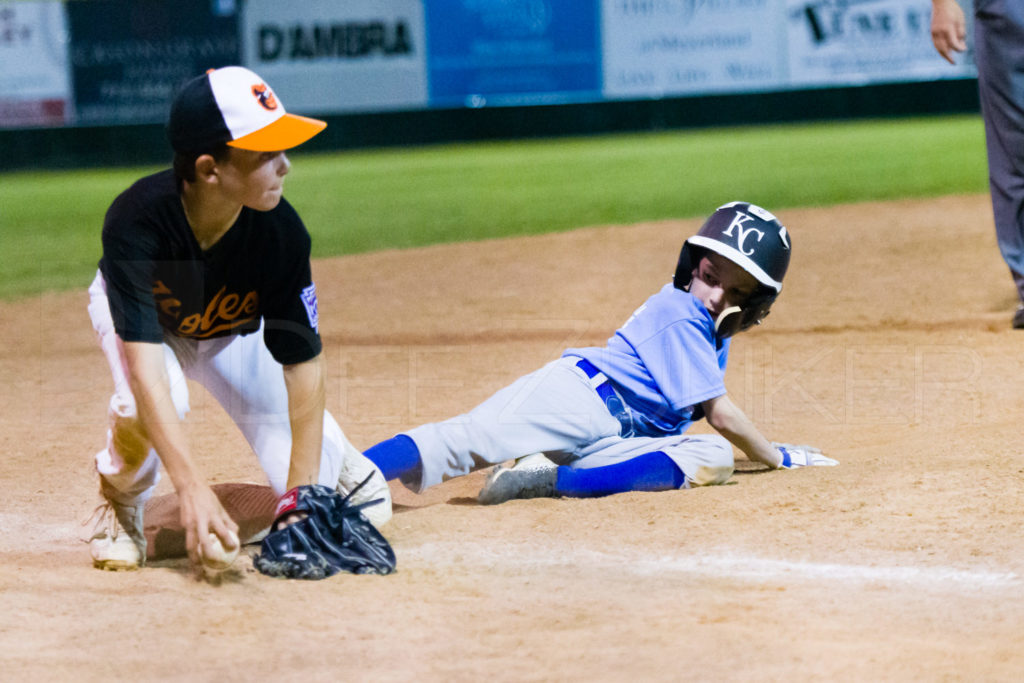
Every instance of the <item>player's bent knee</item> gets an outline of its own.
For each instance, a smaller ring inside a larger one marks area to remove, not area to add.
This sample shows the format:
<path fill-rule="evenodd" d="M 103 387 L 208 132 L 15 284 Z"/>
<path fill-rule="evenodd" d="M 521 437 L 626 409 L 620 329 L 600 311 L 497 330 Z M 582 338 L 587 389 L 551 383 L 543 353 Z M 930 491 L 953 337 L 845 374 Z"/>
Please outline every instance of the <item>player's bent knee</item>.
<path fill-rule="evenodd" d="M 127 468 L 133 469 L 141 465 L 144 461 L 148 454 L 150 446 L 148 436 L 138 416 L 134 401 L 131 397 L 126 398 L 115 394 L 111 400 L 108 412 L 110 428 L 110 447 L 114 449 L 117 455 Z"/>
<path fill-rule="evenodd" d="M 732 476 L 734 469 L 731 464 L 727 466 L 716 467 L 702 466 L 698 467 L 692 479 L 688 483 L 693 487 L 719 485 L 726 483 Z"/>
<path fill-rule="evenodd" d="M 689 482 L 691 486 L 707 486 L 724 484 L 731 478 L 734 471 L 734 458 L 732 445 L 725 438 L 715 435 L 709 435 L 702 438 L 702 462 L 696 469 Z"/>

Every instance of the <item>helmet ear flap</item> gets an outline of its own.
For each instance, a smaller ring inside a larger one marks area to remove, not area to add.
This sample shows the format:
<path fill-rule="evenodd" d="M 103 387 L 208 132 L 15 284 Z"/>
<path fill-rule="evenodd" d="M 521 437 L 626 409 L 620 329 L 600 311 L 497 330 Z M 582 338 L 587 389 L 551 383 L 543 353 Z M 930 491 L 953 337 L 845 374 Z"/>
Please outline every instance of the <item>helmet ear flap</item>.
<path fill-rule="evenodd" d="M 742 331 L 759 324 L 769 315 L 771 306 L 778 297 L 778 293 L 771 289 L 767 288 L 763 288 L 762 290 L 753 294 L 750 298 L 744 305 L 744 313 L 742 323 L 738 331 Z"/>
<path fill-rule="evenodd" d="M 684 242 L 673 278 L 673 285 L 678 289 L 685 291 L 689 291 L 689 287 L 693 276 L 693 272 L 698 266 L 702 257 L 706 254 L 706 249 L 689 243 L 690 242 Z"/>

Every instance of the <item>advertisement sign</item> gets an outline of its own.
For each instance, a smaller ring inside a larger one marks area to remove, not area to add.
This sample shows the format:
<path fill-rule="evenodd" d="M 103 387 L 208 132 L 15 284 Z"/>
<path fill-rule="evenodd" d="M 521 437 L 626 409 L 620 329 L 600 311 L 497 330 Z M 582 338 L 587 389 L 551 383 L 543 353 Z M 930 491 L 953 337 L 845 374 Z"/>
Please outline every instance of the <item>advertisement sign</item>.
<path fill-rule="evenodd" d="M 430 104 L 439 107 L 540 104 L 600 99 L 599 27 L 596 3 L 567 0 L 432 0 L 426 4 L 429 54 Z"/>
<path fill-rule="evenodd" d="M 64 125 L 67 121 L 70 96 L 70 80 L 68 74 L 67 43 L 67 30 L 63 5 L 59 2 L 6 2 L 0 4 L 0 77 L 0 127 L 9 128 Z"/>
<path fill-rule="evenodd" d="M 76 125 L 152 124 L 165 122 L 171 97 L 182 83 L 211 67 L 242 63 L 266 78 L 293 112 L 320 115 L 457 107 L 513 106 L 781 91 L 798 89 L 977 77 L 971 53 L 959 55 L 954 67 L 937 55 L 930 38 L 931 0 L 393 0 L 305 0 L 301 3 L 261 0 L 0 0 L 0 128 Z M 973 41 L 972 6 L 964 0 L 969 46 Z"/>
<path fill-rule="evenodd" d="M 419 0 L 305 0 L 301 3 L 287 3 L 276 0 L 248 0 L 244 5 L 242 25 L 243 63 L 267 80 L 291 110 L 307 114 L 394 110 L 426 107 L 427 99 L 423 6 Z"/>
<path fill-rule="evenodd" d="M 151 123 L 165 122 L 173 94 L 184 82 L 206 70 L 239 62 L 236 3 L 231 0 L 177 0 L 170 2 L 155 0 L 90 0 L 66 3 L 72 41 L 71 53 L 77 122 L 82 124 Z"/>
<path fill-rule="evenodd" d="M 779 0 L 602 0 L 604 96 L 611 99 L 646 98 L 724 92 L 744 92 L 782 89 L 786 84 L 786 27 Z"/>
<path fill-rule="evenodd" d="M 788 36 L 790 84 L 794 87 L 851 85 L 882 82 L 915 81 L 973 77 L 977 73 L 968 54 L 957 59 L 957 66 L 950 66 L 935 50 L 930 36 L 931 0 L 786 0 Z M 972 12 L 965 12 L 969 22 Z"/>

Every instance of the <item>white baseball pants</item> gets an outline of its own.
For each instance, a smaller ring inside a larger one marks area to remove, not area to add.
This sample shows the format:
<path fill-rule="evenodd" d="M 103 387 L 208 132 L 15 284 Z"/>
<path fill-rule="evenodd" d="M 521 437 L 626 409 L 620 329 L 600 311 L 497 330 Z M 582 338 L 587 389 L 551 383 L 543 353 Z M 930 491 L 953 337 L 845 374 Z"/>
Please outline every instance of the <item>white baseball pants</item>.
<path fill-rule="evenodd" d="M 281 365 L 274 360 L 264 343 L 262 326 L 259 331 L 248 335 L 202 340 L 186 339 L 168 335 L 163 346 L 173 402 L 181 419 L 190 409 L 186 378 L 196 381 L 210 392 L 238 426 L 256 455 L 275 493 L 282 495 L 287 482 L 291 450 L 291 430 L 288 412 L 288 397 Z M 127 505 L 143 504 L 150 496 L 159 479 L 159 459 L 141 427 L 129 383 L 122 342 L 114 330 L 103 275 L 98 273 L 89 289 L 90 301 L 88 310 L 101 347 L 109 363 L 114 383 L 114 392 L 109 405 L 109 425 L 106 447 L 95 456 L 97 470 L 101 476 L 101 489 L 108 499 Z M 373 467 L 348 440 L 333 417 L 325 411 L 323 444 L 318 483 L 335 489 L 344 470 L 357 469 L 368 473 Z M 349 491 L 353 485 L 342 478 L 341 482 Z"/>

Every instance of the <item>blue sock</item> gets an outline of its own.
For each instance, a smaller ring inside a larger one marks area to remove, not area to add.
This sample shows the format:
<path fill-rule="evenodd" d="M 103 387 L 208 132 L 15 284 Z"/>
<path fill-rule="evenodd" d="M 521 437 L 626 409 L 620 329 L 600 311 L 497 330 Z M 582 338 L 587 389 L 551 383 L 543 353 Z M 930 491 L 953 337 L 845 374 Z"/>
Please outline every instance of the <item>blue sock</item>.
<path fill-rule="evenodd" d="M 630 491 L 659 491 L 677 489 L 684 483 L 686 477 L 672 459 L 661 451 L 656 451 L 638 456 L 627 461 L 606 466 L 586 469 L 576 469 L 564 466 L 557 468 L 556 494 L 568 497 L 597 497 Z"/>
<path fill-rule="evenodd" d="M 414 441 L 408 435 L 401 434 L 377 444 L 362 453 L 377 466 L 381 469 L 385 479 L 389 480 L 397 478 L 420 467 L 421 459 L 419 451 Z"/>

